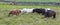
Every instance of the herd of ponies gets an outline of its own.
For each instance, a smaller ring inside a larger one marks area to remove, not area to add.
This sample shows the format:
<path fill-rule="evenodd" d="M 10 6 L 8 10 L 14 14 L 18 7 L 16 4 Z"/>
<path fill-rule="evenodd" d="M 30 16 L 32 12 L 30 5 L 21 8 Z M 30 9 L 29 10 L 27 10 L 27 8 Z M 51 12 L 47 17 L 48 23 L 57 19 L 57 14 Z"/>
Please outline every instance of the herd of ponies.
<path fill-rule="evenodd" d="M 35 13 L 36 12 L 38 14 L 42 13 L 40 14 L 44 15 L 44 19 L 45 18 L 49 17 L 47 18 L 52 17 L 53 17 L 54 20 L 56 17 L 56 12 L 55 11 L 50 9 L 51 8 L 24 8 L 22 9 L 13 9 L 9 11 L 8 16 L 9 17 L 13 15 L 16 15 L 17 16 L 21 13 Z"/>

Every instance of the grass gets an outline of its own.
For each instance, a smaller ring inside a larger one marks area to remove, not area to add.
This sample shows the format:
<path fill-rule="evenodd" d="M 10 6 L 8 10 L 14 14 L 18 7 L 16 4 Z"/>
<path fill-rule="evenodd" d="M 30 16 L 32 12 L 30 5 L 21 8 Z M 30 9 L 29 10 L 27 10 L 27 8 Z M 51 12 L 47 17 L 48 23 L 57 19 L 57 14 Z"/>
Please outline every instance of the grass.
<path fill-rule="evenodd" d="M 60 2 L 60 0 L 4 0 L 7 1 L 11 1 L 22 2 Z"/>
<path fill-rule="evenodd" d="M 10 5 L 0 5 L 0 25 L 60 25 L 60 19 L 59 21 L 60 17 L 60 12 L 57 10 L 60 10 L 60 6 L 22 6 Z M 29 8 L 49 8 L 47 7 L 51 8 L 51 9 L 56 11 L 57 13 L 56 19 L 52 19 L 52 17 L 47 19 L 48 18 L 43 18 L 43 19 L 41 18 L 45 16 L 41 15 L 38 15 L 37 13 L 31 14 L 33 13 L 25 14 L 20 14 L 19 16 L 15 16 L 15 15 L 10 17 L 6 16 L 8 15 L 8 11 L 12 9 L 16 9 Z"/>

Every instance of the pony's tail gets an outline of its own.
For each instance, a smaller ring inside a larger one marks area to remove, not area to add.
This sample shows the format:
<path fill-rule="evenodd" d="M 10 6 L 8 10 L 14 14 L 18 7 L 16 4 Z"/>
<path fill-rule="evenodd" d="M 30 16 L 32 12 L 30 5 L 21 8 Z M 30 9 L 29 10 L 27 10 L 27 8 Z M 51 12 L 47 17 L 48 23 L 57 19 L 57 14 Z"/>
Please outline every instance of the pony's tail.
<path fill-rule="evenodd" d="M 53 16 L 54 20 L 56 17 L 56 12 Z"/>

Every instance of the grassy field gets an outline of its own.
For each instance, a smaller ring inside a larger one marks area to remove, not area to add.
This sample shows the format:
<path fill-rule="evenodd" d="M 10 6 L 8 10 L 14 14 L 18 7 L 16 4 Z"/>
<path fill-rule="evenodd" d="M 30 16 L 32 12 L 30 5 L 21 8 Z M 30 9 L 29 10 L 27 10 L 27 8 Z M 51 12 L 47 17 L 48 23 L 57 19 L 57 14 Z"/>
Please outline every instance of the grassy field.
<path fill-rule="evenodd" d="M 7 1 L 11 1 L 22 2 L 60 2 L 60 0 L 4 0 Z"/>
<path fill-rule="evenodd" d="M 22 6 L 10 5 L 0 5 L 0 25 L 60 25 L 60 6 Z M 16 9 L 29 8 L 49 8 L 47 7 L 51 8 L 51 9 L 56 11 L 57 12 L 56 19 L 52 19 L 52 17 L 47 19 L 43 18 L 43 19 L 41 18 L 45 16 L 41 15 L 39 15 L 35 13 L 33 15 L 32 13 L 26 14 L 20 14 L 19 16 L 15 16 L 15 15 L 10 17 L 6 16 L 8 15 L 8 11 L 12 9 Z"/>

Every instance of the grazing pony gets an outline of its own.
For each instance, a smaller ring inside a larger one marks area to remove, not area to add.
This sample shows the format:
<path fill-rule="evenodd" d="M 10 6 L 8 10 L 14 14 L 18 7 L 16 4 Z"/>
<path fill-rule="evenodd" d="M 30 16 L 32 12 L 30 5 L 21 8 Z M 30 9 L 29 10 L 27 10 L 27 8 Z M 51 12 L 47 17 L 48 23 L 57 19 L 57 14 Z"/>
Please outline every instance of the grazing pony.
<path fill-rule="evenodd" d="M 25 8 L 20 11 L 23 13 L 29 13 L 33 11 L 33 8 L 29 9 L 27 8 Z"/>
<path fill-rule="evenodd" d="M 9 11 L 8 16 L 13 15 L 19 15 L 20 12 L 21 14 L 21 11 L 16 9 L 12 9 L 14 10 Z"/>
<path fill-rule="evenodd" d="M 47 17 L 51 17 L 56 18 L 56 12 L 51 10 L 47 10 L 47 12 L 45 12 L 45 16 L 44 14 L 45 18 Z"/>
<path fill-rule="evenodd" d="M 41 9 L 35 8 L 37 9 L 33 9 L 33 14 L 35 12 L 39 14 L 42 13 L 43 16 L 45 13 L 45 9 L 39 8 Z"/>

